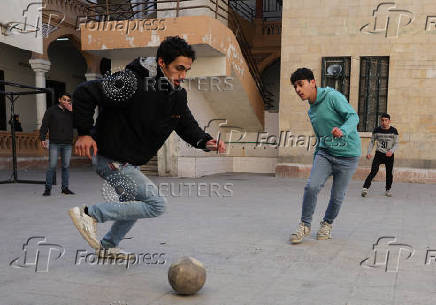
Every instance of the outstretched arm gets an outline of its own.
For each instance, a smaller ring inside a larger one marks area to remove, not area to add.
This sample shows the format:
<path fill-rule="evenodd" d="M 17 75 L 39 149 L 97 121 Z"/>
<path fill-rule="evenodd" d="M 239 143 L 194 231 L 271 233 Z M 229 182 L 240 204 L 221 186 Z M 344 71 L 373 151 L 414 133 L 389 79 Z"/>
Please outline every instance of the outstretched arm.
<path fill-rule="evenodd" d="M 175 130 L 178 135 L 186 142 L 196 148 L 201 149 L 208 151 L 209 149 L 205 146 L 209 141 L 213 139 L 209 134 L 205 132 L 199 127 L 198 123 L 193 116 L 187 105 L 181 115 L 180 121 Z"/>

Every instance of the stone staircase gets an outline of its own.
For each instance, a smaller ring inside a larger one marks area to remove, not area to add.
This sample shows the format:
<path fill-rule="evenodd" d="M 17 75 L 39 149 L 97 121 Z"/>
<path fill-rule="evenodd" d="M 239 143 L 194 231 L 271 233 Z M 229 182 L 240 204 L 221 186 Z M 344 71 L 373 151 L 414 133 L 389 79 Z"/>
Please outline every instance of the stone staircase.
<path fill-rule="evenodd" d="M 141 166 L 140 168 L 142 173 L 143 173 L 148 176 L 158 176 L 158 161 L 157 156 L 155 156 L 146 164 Z"/>

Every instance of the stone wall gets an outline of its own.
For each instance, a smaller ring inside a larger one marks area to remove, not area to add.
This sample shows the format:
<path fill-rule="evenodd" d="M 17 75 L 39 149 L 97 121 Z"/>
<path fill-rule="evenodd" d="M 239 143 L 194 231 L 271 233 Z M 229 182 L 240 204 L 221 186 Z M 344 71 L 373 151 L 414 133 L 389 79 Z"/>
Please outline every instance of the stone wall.
<path fill-rule="evenodd" d="M 351 56 L 350 103 L 357 111 L 359 90 L 360 56 L 389 56 L 389 74 L 387 112 L 391 115 L 393 125 L 398 129 L 400 136 L 400 146 L 396 154 L 396 166 L 416 168 L 436 168 L 436 156 L 431 152 L 436 140 L 436 125 L 433 113 L 436 109 L 436 54 L 431 46 L 436 40 L 436 9 L 436 2 L 430 0 L 412 1 L 398 1 L 382 4 L 378 1 L 368 0 L 357 1 L 337 0 L 309 0 L 302 2 L 284 1 L 283 15 L 280 104 L 280 130 L 290 130 L 296 133 L 308 136 L 314 134 L 307 116 L 308 102 L 301 102 L 290 85 L 289 78 L 294 70 L 300 67 L 307 67 L 313 69 L 318 86 L 321 82 L 321 67 L 322 57 Z M 282 147 L 279 151 L 279 162 L 311 163 L 313 151 L 302 148 L 291 149 Z M 362 139 L 363 153 L 366 153 L 369 133 L 361 133 Z M 362 165 L 368 165 L 368 161 L 362 159 Z"/>

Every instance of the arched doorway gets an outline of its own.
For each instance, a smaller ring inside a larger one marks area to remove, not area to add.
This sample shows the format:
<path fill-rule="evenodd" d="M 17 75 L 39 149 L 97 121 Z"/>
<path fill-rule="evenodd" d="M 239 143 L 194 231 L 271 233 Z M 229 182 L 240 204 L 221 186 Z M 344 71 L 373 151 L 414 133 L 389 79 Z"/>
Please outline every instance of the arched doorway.
<path fill-rule="evenodd" d="M 64 92 L 68 92 L 72 93 L 77 86 L 82 82 L 86 81 L 85 74 L 87 71 L 87 64 L 85 59 L 76 47 L 77 43 L 71 40 L 73 38 L 65 37 L 60 37 L 51 42 L 48 48 L 48 56 L 51 63 L 51 67 L 46 77 L 46 87 L 55 89 L 55 100 L 57 101 L 58 96 Z M 47 107 L 51 106 L 51 97 L 47 95 Z"/>

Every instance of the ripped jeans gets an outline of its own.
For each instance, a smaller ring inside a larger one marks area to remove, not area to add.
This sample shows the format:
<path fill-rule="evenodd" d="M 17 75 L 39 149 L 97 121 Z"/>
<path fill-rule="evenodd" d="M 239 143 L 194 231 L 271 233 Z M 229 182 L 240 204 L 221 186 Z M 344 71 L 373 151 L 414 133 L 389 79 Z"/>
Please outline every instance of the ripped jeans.
<path fill-rule="evenodd" d="M 96 171 L 99 176 L 106 180 L 107 184 L 113 185 L 120 199 L 113 202 L 105 202 L 96 204 L 88 207 L 88 214 L 96 219 L 99 224 L 108 221 L 114 221 L 110 229 L 104 236 L 101 243 L 104 248 L 110 248 L 117 247 L 119 243 L 133 226 L 137 219 L 156 217 L 160 215 L 165 211 L 166 199 L 159 195 L 158 189 L 156 185 L 140 171 L 139 167 L 127 163 L 121 164 L 98 154 Z M 126 200 L 123 200 L 123 195 Z"/>

